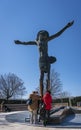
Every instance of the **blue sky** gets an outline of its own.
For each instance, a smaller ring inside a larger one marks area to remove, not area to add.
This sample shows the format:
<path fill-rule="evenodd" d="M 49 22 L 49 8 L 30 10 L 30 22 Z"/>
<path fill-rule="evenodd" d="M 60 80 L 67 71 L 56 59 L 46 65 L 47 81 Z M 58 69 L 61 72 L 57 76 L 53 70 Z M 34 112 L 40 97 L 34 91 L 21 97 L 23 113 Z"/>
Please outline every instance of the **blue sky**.
<path fill-rule="evenodd" d="M 8 74 L 9 72 L 15 74 L 23 80 L 28 92 L 27 94 L 31 93 L 39 84 L 39 66 L 38 64 L 39 54 L 37 46 L 33 46 L 15 45 L 13 41 L 18 39 L 22 41 L 26 41 L 35 40 L 38 32 L 39 31 L 43 29 L 48 31 L 50 35 L 54 34 L 64 27 L 67 23 L 73 20 L 75 21 L 73 26 L 65 31 L 61 36 L 53 40 L 48 43 L 49 49 L 48 51 L 49 55 L 56 56 L 57 60 L 56 64 L 52 64 L 51 69 L 55 69 L 56 72 L 60 73 L 60 78 L 62 82 L 64 91 L 68 91 L 73 96 L 81 96 L 81 35 L 81 0 L 0 0 L 0 60 L 1 58 L 0 67 L 0 74 Z"/>

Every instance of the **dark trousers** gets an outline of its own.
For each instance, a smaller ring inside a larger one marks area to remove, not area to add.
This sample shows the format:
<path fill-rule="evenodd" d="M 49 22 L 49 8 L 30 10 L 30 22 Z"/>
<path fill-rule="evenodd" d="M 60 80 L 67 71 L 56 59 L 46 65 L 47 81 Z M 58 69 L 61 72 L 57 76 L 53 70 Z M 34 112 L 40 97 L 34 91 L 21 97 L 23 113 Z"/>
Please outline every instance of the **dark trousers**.
<path fill-rule="evenodd" d="M 45 110 L 44 117 L 45 120 L 48 120 L 50 117 L 50 110 Z"/>

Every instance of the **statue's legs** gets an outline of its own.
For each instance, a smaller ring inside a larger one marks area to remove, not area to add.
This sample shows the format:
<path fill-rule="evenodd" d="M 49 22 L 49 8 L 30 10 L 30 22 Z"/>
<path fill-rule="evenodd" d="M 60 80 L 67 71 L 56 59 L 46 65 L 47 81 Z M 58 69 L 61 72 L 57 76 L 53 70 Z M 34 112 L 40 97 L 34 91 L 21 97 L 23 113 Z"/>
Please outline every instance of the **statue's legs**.
<path fill-rule="evenodd" d="M 47 63 L 48 69 L 47 75 L 47 79 L 46 83 L 47 81 L 46 90 L 50 90 L 50 86 L 51 88 L 50 83 L 50 76 L 51 64 L 55 63 L 57 59 L 55 58 L 57 57 L 49 56 L 48 57 L 48 65 Z"/>
<path fill-rule="evenodd" d="M 43 93 L 44 85 L 43 85 L 44 73 L 45 72 L 41 71 L 40 78 L 40 93 L 41 97 L 43 97 Z"/>
<path fill-rule="evenodd" d="M 46 86 L 46 90 L 50 90 L 50 67 L 49 67 L 47 75 Z"/>
<path fill-rule="evenodd" d="M 46 90 L 50 90 L 50 80 L 47 79 L 46 84 Z"/>

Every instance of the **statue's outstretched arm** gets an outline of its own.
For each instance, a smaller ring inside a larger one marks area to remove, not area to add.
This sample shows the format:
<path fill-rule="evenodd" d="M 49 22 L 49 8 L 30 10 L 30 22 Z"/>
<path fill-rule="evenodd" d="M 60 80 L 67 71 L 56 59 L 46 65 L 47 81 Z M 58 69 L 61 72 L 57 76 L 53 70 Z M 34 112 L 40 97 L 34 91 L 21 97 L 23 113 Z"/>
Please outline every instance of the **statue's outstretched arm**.
<path fill-rule="evenodd" d="M 18 40 L 14 40 L 15 44 L 19 44 L 26 45 L 37 45 L 35 41 L 23 42 L 22 42 Z"/>
<path fill-rule="evenodd" d="M 55 34 L 49 37 L 48 40 L 49 41 L 61 35 L 65 30 L 73 25 L 74 21 L 70 22 L 63 28 L 61 30 Z"/>

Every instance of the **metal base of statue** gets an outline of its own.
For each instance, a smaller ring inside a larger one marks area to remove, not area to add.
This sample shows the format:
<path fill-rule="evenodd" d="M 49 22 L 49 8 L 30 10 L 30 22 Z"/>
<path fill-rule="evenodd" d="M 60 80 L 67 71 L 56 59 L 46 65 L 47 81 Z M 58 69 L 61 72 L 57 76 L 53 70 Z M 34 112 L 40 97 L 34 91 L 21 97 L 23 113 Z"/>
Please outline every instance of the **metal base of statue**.
<path fill-rule="evenodd" d="M 73 107 L 69 107 L 61 106 L 62 107 L 54 108 L 52 109 L 50 113 L 50 118 L 49 119 L 47 118 L 48 119 L 43 119 L 43 120 L 38 123 L 39 125 L 40 123 L 41 122 L 42 122 L 42 125 L 51 127 L 64 128 L 81 128 L 81 109 Z"/>
<path fill-rule="evenodd" d="M 46 124 L 47 123 L 46 125 L 54 126 L 64 128 L 62 127 L 69 128 L 81 128 L 81 108 L 80 111 L 77 107 L 77 109 L 72 107 L 62 107 L 58 108 L 57 112 L 55 109 L 56 112 L 53 111 L 50 116 L 51 117 L 47 120 Z"/>

